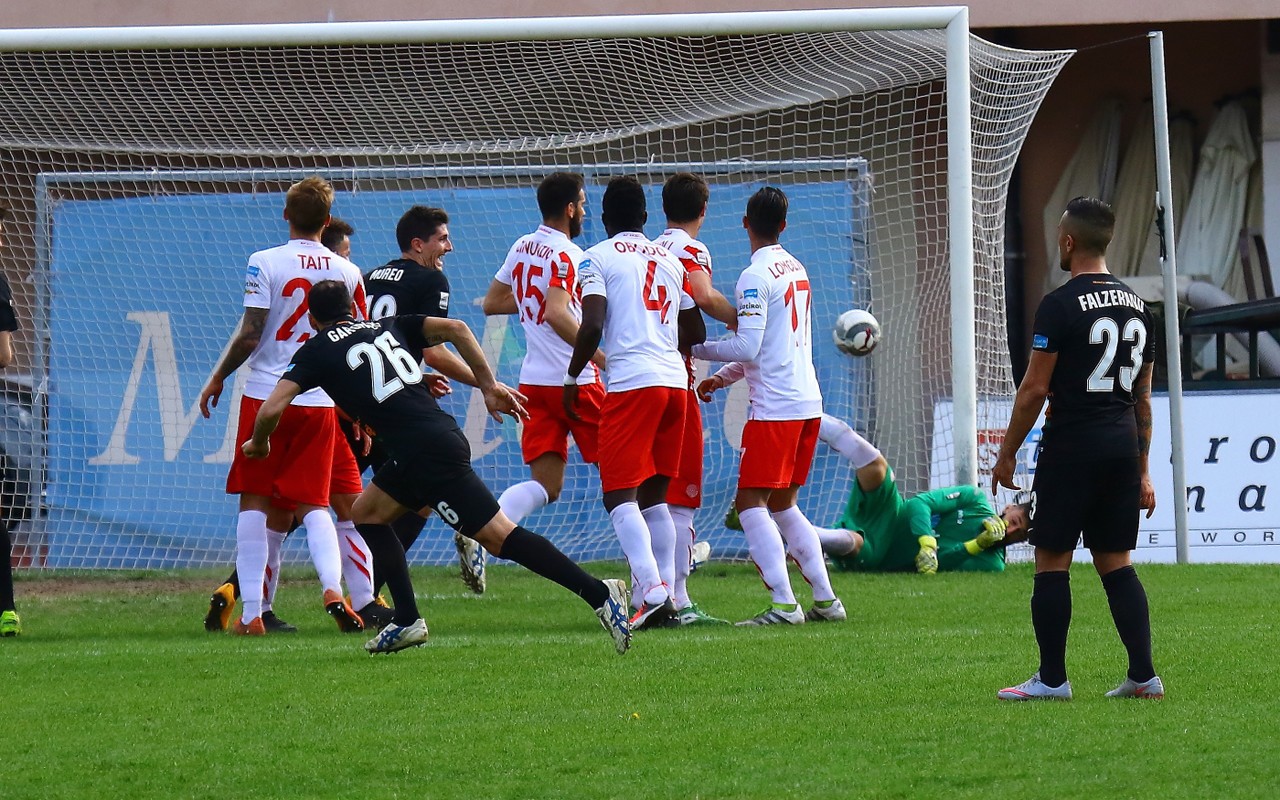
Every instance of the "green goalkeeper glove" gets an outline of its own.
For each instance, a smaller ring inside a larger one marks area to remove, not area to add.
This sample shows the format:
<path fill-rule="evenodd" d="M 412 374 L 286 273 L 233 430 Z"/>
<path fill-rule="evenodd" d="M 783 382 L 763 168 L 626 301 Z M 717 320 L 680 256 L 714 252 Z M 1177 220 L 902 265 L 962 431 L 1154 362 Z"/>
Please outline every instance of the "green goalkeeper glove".
<path fill-rule="evenodd" d="M 976 538 L 977 545 L 984 550 L 989 549 L 1003 541 L 1006 535 L 1007 523 L 1003 518 L 997 516 L 985 519 L 982 524 L 982 531 Z"/>
<path fill-rule="evenodd" d="M 921 547 L 915 559 L 916 571 L 922 574 L 932 575 L 937 573 L 939 565 L 937 550 L 937 541 L 935 537 L 928 535 L 917 537 Z"/>

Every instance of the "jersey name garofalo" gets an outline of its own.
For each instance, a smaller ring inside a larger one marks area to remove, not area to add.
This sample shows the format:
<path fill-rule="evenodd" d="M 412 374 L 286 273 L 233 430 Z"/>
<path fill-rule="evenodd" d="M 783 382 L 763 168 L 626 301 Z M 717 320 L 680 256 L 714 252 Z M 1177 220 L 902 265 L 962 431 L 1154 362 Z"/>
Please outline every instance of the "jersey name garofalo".
<path fill-rule="evenodd" d="M 771 420 L 798 420 L 819 417 L 822 412 L 822 398 L 812 359 L 811 312 L 812 298 L 808 275 L 802 264 L 778 244 L 761 248 L 753 253 L 750 266 L 740 276 L 737 286 L 738 329 L 764 327 L 762 346 L 756 359 L 743 364 L 748 385 L 752 419 Z"/>
<path fill-rule="evenodd" d="M 308 319 L 307 297 L 312 285 L 327 280 L 338 280 L 345 283 L 356 302 L 358 315 L 366 315 L 365 299 L 360 270 L 351 262 L 337 255 L 317 241 L 294 239 L 281 246 L 255 252 L 249 257 L 244 294 L 244 308 L 269 309 L 262 337 L 247 362 L 250 373 L 245 386 L 245 396 L 264 401 L 274 388 L 300 346 L 316 334 Z M 301 393 L 292 405 L 329 408 L 334 403 L 321 389 Z"/>
<path fill-rule="evenodd" d="M 683 228 L 667 228 L 654 242 L 665 248 L 678 258 L 687 273 L 704 272 L 710 279 L 712 272 L 712 261 L 708 250 L 702 242 L 690 236 Z M 693 390 L 696 384 L 696 372 L 692 356 L 684 358 L 688 375 L 688 389 Z"/>
<path fill-rule="evenodd" d="M 603 347 L 608 363 L 608 389 L 612 392 L 651 387 L 686 388 L 688 383 L 687 372 L 678 348 L 678 311 L 695 307 L 689 293 L 684 268 L 670 252 L 648 240 L 641 232 L 623 232 L 588 249 L 578 269 L 582 297 L 597 295 L 606 297 L 608 303 L 603 335 Z"/>
<path fill-rule="evenodd" d="M 581 320 L 581 306 L 578 288 L 578 267 L 584 252 L 560 231 L 541 224 L 537 230 L 518 239 L 511 248 L 494 279 L 511 287 L 518 309 L 518 316 L 526 338 L 526 353 L 519 376 L 519 383 L 542 386 L 561 386 L 572 352 L 572 347 L 559 336 L 546 319 L 547 296 L 551 286 L 565 290 L 570 296 L 569 309 L 576 321 Z M 598 372 L 592 363 L 578 377 L 579 386 L 598 382 Z"/>

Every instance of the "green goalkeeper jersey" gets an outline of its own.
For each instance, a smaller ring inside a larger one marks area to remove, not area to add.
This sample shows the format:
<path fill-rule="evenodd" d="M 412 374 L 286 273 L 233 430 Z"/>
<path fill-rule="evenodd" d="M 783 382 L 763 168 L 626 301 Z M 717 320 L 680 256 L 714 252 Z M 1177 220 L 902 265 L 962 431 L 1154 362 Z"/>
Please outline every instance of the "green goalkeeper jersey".
<path fill-rule="evenodd" d="M 845 513 L 837 525 L 843 528 L 862 531 L 864 545 L 856 557 L 836 557 L 832 559 L 840 568 L 869 571 L 914 571 L 919 536 L 932 534 L 938 541 L 939 569 L 953 571 L 1004 571 L 1004 548 L 998 547 L 972 555 L 965 548 L 965 542 L 975 539 L 982 531 L 983 520 L 997 515 L 985 493 L 975 487 L 950 487 L 926 491 L 903 503 L 890 470 L 884 484 L 867 494 L 854 482 Z"/>

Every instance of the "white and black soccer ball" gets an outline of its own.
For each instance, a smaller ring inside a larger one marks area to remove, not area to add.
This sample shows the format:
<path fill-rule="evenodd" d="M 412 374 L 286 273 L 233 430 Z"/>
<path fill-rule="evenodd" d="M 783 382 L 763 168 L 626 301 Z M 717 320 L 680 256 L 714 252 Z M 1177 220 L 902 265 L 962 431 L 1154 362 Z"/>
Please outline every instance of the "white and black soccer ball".
<path fill-rule="evenodd" d="M 860 309 L 852 309 L 840 314 L 833 330 L 833 336 L 836 347 L 845 354 L 861 357 L 870 354 L 877 346 L 881 337 L 880 324 L 870 312 Z"/>

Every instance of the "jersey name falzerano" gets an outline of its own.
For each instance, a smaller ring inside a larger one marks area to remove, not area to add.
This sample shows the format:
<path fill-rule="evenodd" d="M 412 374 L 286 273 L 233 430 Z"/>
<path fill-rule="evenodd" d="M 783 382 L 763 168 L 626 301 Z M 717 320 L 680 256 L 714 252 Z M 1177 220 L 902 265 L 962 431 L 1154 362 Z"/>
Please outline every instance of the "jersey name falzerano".
<path fill-rule="evenodd" d="M 1145 311 L 1145 303 L 1132 292 L 1127 289 L 1112 289 L 1090 292 L 1081 295 L 1076 298 L 1082 311 L 1087 311 L 1093 309 L 1117 306 L 1126 306 L 1141 312 Z"/>

